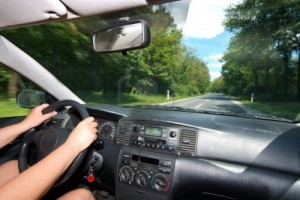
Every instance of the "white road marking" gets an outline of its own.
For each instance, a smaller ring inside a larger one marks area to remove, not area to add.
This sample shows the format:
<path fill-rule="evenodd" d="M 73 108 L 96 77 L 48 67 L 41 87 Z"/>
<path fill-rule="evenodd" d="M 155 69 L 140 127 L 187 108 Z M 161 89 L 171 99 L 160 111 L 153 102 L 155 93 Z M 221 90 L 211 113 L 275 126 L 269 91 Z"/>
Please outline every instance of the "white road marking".
<path fill-rule="evenodd" d="M 199 105 L 194 108 L 197 109 L 203 104 L 199 104 Z"/>

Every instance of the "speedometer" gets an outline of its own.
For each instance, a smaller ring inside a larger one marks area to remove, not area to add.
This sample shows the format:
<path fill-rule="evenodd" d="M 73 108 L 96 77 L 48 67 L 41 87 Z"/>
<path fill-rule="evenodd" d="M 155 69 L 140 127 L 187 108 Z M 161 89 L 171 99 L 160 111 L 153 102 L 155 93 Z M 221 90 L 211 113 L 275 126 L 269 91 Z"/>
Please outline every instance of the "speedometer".
<path fill-rule="evenodd" d="M 116 127 L 114 123 L 110 121 L 107 121 L 103 122 L 100 126 L 98 131 L 99 135 L 99 137 L 103 138 L 114 139 L 114 137 L 116 133 Z"/>

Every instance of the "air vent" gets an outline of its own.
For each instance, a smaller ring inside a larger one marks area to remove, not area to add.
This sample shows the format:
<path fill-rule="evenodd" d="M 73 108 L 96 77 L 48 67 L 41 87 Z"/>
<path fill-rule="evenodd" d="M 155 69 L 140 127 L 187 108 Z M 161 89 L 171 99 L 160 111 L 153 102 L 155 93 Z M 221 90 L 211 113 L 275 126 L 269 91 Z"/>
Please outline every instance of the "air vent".
<path fill-rule="evenodd" d="M 117 134 L 117 138 L 116 142 L 119 144 L 128 145 L 129 141 L 130 134 L 132 130 L 133 122 L 131 121 L 127 121 L 123 120 L 125 121 L 120 121 L 119 125 L 119 129 Z"/>
<path fill-rule="evenodd" d="M 181 131 L 179 142 L 179 151 L 180 155 L 194 156 L 196 152 L 197 135 L 197 131 L 195 130 L 190 130 L 186 129 Z"/>

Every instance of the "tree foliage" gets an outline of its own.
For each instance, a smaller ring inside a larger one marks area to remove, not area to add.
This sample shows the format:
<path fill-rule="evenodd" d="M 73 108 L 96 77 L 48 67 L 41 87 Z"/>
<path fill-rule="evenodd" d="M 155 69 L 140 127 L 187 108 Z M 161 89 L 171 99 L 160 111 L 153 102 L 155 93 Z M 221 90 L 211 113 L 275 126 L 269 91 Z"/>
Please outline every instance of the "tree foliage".
<path fill-rule="evenodd" d="M 235 91 L 239 90 L 242 94 L 255 92 L 266 93 L 270 93 L 275 95 L 282 94 L 296 94 L 300 95 L 300 39 L 300 3 L 296 0 L 245 0 L 238 4 L 230 7 L 226 11 L 226 16 L 225 25 L 227 30 L 235 33 L 223 58 L 225 62 L 222 72 L 224 80 L 224 84 L 230 87 L 240 89 L 234 89 Z M 298 55 L 297 61 L 294 55 Z M 298 79 L 294 77 L 297 74 Z"/>
<path fill-rule="evenodd" d="M 130 16 L 134 13 L 133 19 L 145 19 L 151 26 L 151 45 L 145 49 L 128 52 L 128 56 L 123 56 L 119 53 L 109 54 L 100 54 L 93 51 L 92 46 L 91 35 L 95 31 L 95 27 L 101 27 L 117 22 L 109 20 L 106 15 L 65 22 L 47 24 L 33 27 L 16 29 L 7 31 L 3 31 L 0 33 L 9 39 L 39 62 L 75 92 L 82 91 L 98 92 L 101 91 L 104 93 L 117 92 L 118 84 L 122 82 L 122 92 L 148 93 L 150 91 L 154 94 L 165 94 L 168 89 L 174 95 L 193 95 L 205 92 L 208 88 L 210 79 L 207 67 L 193 52 L 184 46 L 181 42 L 183 36 L 181 31 L 176 26 L 172 17 L 163 5 L 152 8 L 147 8 L 130 11 Z M 124 12 L 113 14 L 116 19 L 129 14 L 129 10 Z M 4 76 L 0 78 L 1 81 L 8 81 L 10 76 L 3 72 Z M 155 91 L 147 89 L 152 87 L 156 87 Z"/>

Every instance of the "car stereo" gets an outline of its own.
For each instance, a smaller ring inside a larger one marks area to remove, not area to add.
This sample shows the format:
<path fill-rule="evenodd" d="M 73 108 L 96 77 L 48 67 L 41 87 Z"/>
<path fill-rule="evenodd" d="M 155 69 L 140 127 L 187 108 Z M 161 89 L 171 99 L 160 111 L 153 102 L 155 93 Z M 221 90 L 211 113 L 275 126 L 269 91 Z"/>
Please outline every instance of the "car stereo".
<path fill-rule="evenodd" d="M 180 131 L 180 129 L 176 127 L 173 127 L 164 125 L 157 123 L 152 123 L 154 122 L 149 123 L 146 121 L 135 121 L 132 127 L 131 134 L 130 132 L 129 146 L 133 146 L 143 148 L 147 148 L 145 149 L 152 150 L 163 151 L 167 153 L 176 153 L 178 149 L 178 139 Z"/>

